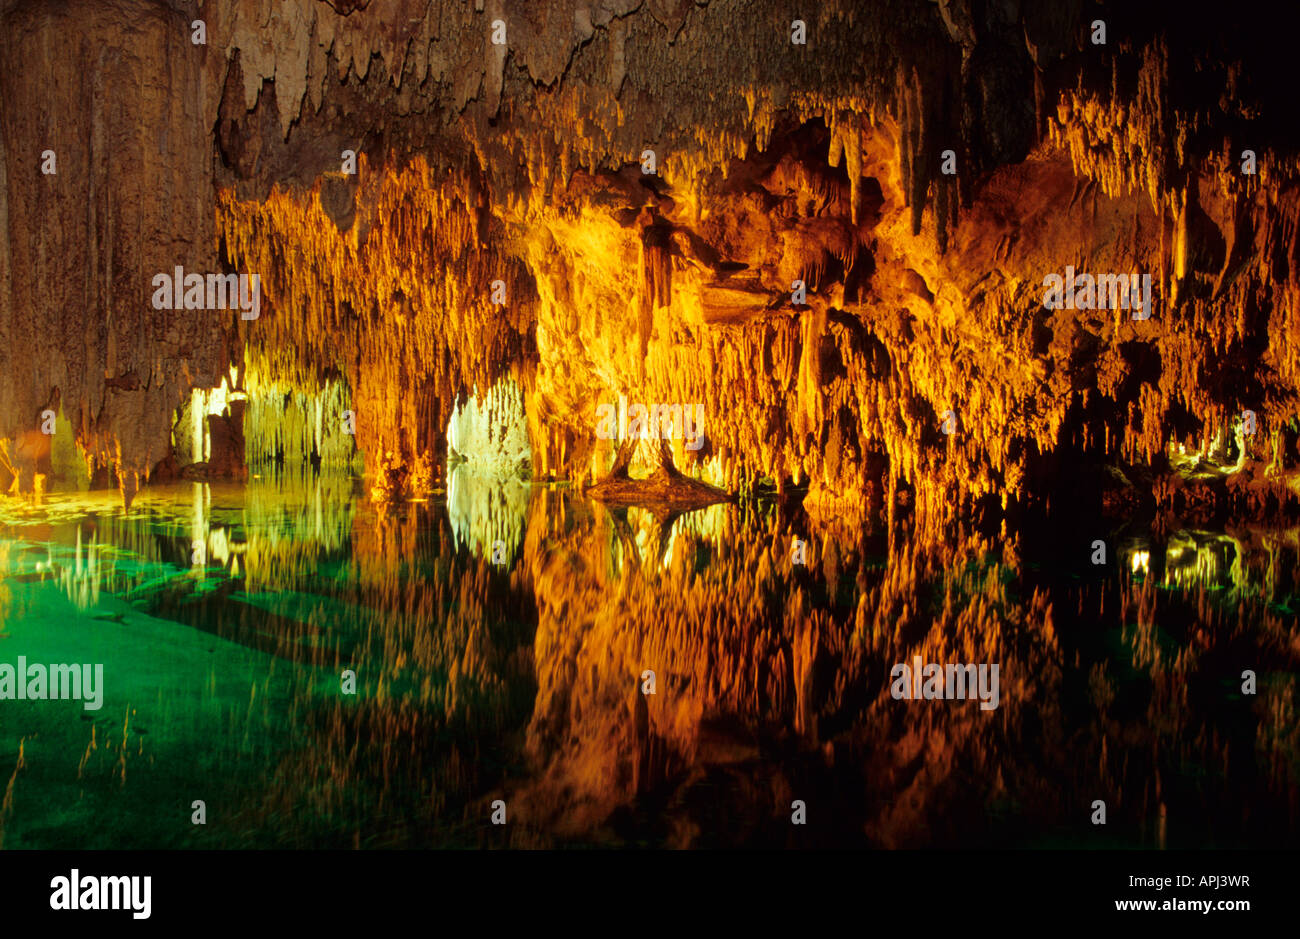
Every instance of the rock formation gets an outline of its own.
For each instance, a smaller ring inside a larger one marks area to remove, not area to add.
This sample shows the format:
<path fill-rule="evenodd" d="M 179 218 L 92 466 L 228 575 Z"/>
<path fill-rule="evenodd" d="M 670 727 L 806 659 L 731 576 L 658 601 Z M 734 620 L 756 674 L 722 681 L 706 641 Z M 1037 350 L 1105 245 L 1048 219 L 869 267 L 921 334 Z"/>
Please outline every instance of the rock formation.
<path fill-rule="evenodd" d="M 1104 787 L 1144 817 L 1164 809 L 1170 767 L 1258 752 L 1264 819 L 1296 807 L 1294 687 L 1259 703 L 1228 740 L 1197 706 L 1197 657 L 1247 643 L 1276 674 L 1296 670 L 1296 626 L 1267 606 L 1254 633 L 1204 586 L 1232 542 L 1234 596 L 1281 602 L 1297 565 L 1294 539 L 1256 524 L 1300 513 L 1300 155 L 1284 4 L 1269 2 L 1210 16 L 1169 0 L 822 0 L 801 5 L 763 0 L 0 0 L 0 490 L 73 485 L 72 448 L 88 463 L 82 484 L 134 495 L 152 476 L 240 476 L 248 467 L 363 469 L 378 518 L 344 534 L 349 576 L 393 605 L 357 654 L 421 690 L 320 717 L 333 764 L 310 771 L 337 781 L 372 772 L 385 799 L 393 764 L 425 769 L 431 735 L 481 726 L 511 737 L 533 772 L 513 792 L 530 819 L 515 843 L 600 835 L 634 799 L 654 797 L 676 806 L 666 844 L 699 843 L 692 787 L 728 780 L 751 805 L 785 803 L 798 780 L 835 778 L 864 808 L 844 829 L 876 846 L 936 843 L 925 807 L 968 797 L 1000 805 L 1053 778 L 1061 805 Z M 1174 546 L 1163 556 L 1128 550 L 1124 578 L 1047 594 L 1024 557 L 1065 550 L 1015 530 L 1029 513 L 1094 522 L 1103 514 L 1152 517 Z M 966 712 L 897 717 L 878 664 L 895 661 L 984 661 L 995 648 L 1010 678 L 995 732 Z M 258 310 L 156 302 L 154 277 L 176 271 L 258 277 Z M 479 434 L 540 485 L 482 489 L 447 472 L 458 442 Z M 704 434 L 599 432 L 602 409 L 630 405 L 702 407 Z M 294 546 L 268 537 L 239 560 L 258 585 L 344 592 L 334 583 L 295 584 Z M 480 765 L 476 743 L 436 770 L 462 810 L 516 769 Z M 1084 607 L 1104 613 L 1150 700 L 1121 701 Z M 1172 603 L 1188 623 L 1172 653 L 1156 629 L 1157 603 Z M 737 780 L 761 746 L 788 756 L 779 775 Z M 1136 312 L 1098 282 L 1151 283 L 1151 304 Z M 720 515 L 675 513 L 728 499 L 745 524 L 709 532 Z M 786 553 L 793 535 L 808 539 L 816 574 L 790 569 Z M 633 682 L 651 664 L 671 693 L 646 702 Z M 447 480 L 449 511 L 432 522 L 419 501 Z M 338 811 L 348 787 L 318 787 L 312 809 Z M 1069 272 L 1090 280 L 1058 304 L 1049 285 Z M 1062 675 L 1070 658 L 1096 663 L 1083 690 Z M 1211 538 L 1194 523 L 1231 514 L 1243 524 Z M 596 498 L 578 505 L 543 484 L 567 482 Z M 1196 593 L 1165 600 L 1157 586 L 1196 581 Z M 291 752 L 277 786 L 307 776 Z M 303 641 L 298 656 L 340 655 Z M 285 639 L 249 638 L 279 655 Z"/>
<path fill-rule="evenodd" d="M 355 412 L 355 442 L 373 474 L 383 453 L 410 464 L 427 450 L 441 464 L 454 402 L 507 376 L 525 391 L 535 475 L 581 479 L 599 465 L 593 410 L 602 400 L 703 401 L 708 413 L 707 447 L 672 453 L 676 468 L 736 492 L 760 484 L 808 486 L 808 505 L 860 507 L 903 486 L 925 512 L 1029 504 L 1069 467 L 1124 462 L 1167 476 L 1170 445 L 1201 451 L 1245 409 L 1257 415 L 1241 497 L 1290 503 L 1289 471 L 1296 465 L 1294 302 L 1296 144 L 1264 14 L 1210 23 L 1168 3 L 1114 15 L 1084 3 L 829 2 L 808 13 L 800 45 L 782 4 L 557 0 L 543 4 L 250 2 L 188 4 L 123 0 L 52 5 L 5 0 L 0 209 L 0 434 L 14 440 L 61 406 L 88 461 L 112 468 L 126 493 L 171 456 L 172 413 L 230 369 L 303 397 L 339 388 Z M 1156 313 L 1147 321 L 1102 311 L 1044 309 L 1043 277 L 1065 269 L 1152 274 Z M 175 269 L 260 274 L 263 306 L 256 320 L 228 310 L 155 310 L 150 278 Z M 312 448 L 281 443 L 276 414 L 252 396 L 248 456 L 311 459 Z M 1141 496 L 1170 499 L 1168 483 Z"/>

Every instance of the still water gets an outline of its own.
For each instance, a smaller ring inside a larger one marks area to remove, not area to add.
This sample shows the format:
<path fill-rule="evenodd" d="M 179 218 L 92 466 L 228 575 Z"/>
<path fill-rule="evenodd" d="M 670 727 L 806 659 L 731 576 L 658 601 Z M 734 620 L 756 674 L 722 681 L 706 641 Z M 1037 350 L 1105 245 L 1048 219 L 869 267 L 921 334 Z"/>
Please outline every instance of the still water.
<path fill-rule="evenodd" d="M 1093 533 L 1042 523 L 1027 532 L 916 531 L 906 519 L 816 522 L 761 501 L 661 518 L 639 509 L 610 510 L 567 490 L 455 474 L 435 500 L 377 509 L 351 478 L 307 477 L 146 489 L 126 513 L 113 493 L 50 495 L 44 505 L 0 504 L 0 662 L 103 664 L 102 706 L 91 711 L 75 700 L 0 700 L 0 848 L 733 846 L 992 847 L 1167 847 L 1294 846 L 1300 843 L 1300 731 L 1296 722 L 1300 639 L 1294 595 L 1300 530 L 1149 531 L 1101 528 L 1107 563 L 1091 564 Z M 977 700 L 898 700 L 891 694 L 890 669 L 919 657 L 926 663 L 998 664 L 999 706 L 984 711 Z M 806 564 L 791 564 L 794 538 L 805 542 Z M 1255 694 L 1243 693 L 1243 671 L 1254 672 Z"/>

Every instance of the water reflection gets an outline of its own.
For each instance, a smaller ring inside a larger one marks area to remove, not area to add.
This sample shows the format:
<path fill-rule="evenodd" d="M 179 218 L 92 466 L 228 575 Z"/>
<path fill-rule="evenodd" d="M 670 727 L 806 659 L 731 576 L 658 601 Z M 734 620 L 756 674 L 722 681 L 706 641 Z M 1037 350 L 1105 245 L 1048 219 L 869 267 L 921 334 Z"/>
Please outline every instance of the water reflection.
<path fill-rule="evenodd" d="M 512 474 L 502 474 L 467 463 L 456 463 L 449 467 L 447 477 L 447 511 L 457 544 L 465 546 L 477 557 L 493 560 L 494 546 L 500 545 L 504 554 L 497 563 L 514 564 L 524 539 L 524 529 L 530 492 L 529 483 Z"/>
<path fill-rule="evenodd" d="M 1295 572 L 1300 563 L 1300 528 L 1278 528 L 1246 525 L 1223 531 L 1184 529 L 1171 533 L 1160 543 L 1147 536 L 1132 537 L 1123 553 L 1127 568 L 1139 583 L 1153 576 L 1162 587 L 1184 591 L 1224 591 L 1230 595 L 1246 595 L 1289 611 L 1295 594 Z"/>
<path fill-rule="evenodd" d="M 0 772 L 24 758 L 0 832 L 6 846 L 332 846 L 625 844 L 703 845 L 1295 845 L 1300 741 L 1295 711 L 1300 635 L 1292 608 L 1298 532 L 1258 529 L 1134 534 L 1111 567 L 1050 561 L 1051 526 L 993 537 L 959 528 L 853 531 L 760 503 L 665 516 L 635 508 L 611 510 L 562 490 L 477 475 L 462 466 L 449 473 L 446 500 L 396 505 L 379 515 L 347 477 L 257 478 L 242 486 L 197 484 L 144 491 L 128 513 L 93 493 L 54 497 L 42 508 L 4 505 L 0 536 L 0 660 L 105 661 L 105 724 L 59 702 L 3 702 Z M 986 712 L 970 701 L 893 699 L 889 668 L 913 661 L 1000 664 L 1001 706 Z M 187 805 L 197 791 L 224 808 L 200 831 L 158 805 Z M 512 821 L 503 829 L 487 822 L 492 799 L 506 799 Z M 1088 822 L 1094 798 L 1108 801 L 1106 830 Z M 808 803 L 808 826 L 789 824 L 792 800 Z M 1241 695 L 1241 671 L 1258 674 L 1258 695 Z M 806 564 L 791 563 L 793 537 L 808 540 Z M 109 832 L 93 822 L 108 811 L 125 821 Z M 655 695 L 640 693 L 645 671 L 656 673 Z M 506 563 L 491 563 L 495 541 L 509 546 Z M 343 694 L 343 671 L 355 673 L 356 695 Z"/>

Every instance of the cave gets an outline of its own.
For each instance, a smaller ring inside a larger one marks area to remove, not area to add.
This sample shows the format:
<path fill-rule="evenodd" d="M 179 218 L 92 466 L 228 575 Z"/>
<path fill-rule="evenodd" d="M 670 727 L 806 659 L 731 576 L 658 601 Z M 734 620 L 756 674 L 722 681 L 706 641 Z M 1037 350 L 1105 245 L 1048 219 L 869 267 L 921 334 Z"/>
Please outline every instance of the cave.
<path fill-rule="evenodd" d="M 1300 156 L 1284 5 L 1231 16 L 1178 4 L 1051 0 L 212 0 L 0 0 L 0 660 L 102 666 L 99 705 L 0 682 L 0 848 L 115 848 L 1288 848 L 1300 846 Z M 921 663 L 949 677 L 946 692 L 921 694 Z M 206 803 L 204 824 L 156 806 Z"/>

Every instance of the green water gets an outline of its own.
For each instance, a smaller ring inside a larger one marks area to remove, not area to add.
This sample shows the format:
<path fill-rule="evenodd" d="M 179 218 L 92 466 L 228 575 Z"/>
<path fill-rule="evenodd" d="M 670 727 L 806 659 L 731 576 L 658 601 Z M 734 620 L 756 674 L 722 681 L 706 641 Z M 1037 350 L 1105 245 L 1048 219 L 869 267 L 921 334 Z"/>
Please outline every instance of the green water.
<path fill-rule="evenodd" d="M 1300 640 L 1291 599 L 1297 540 L 1285 532 L 1114 538 L 1112 563 L 1100 570 L 1060 549 L 1058 531 L 966 541 L 890 534 L 874 522 L 834 536 L 770 505 L 723 506 L 664 520 L 635 509 L 612 512 L 562 490 L 460 478 L 435 500 L 377 510 L 350 479 L 311 478 L 147 489 L 125 513 L 113 494 L 52 495 L 41 508 L 10 501 L 0 516 L 0 663 L 101 663 L 105 682 L 97 711 L 71 700 L 0 700 L 0 845 L 6 848 L 538 846 L 564 845 L 1163 846 L 1295 845 L 1298 831 L 1296 692 Z M 983 712 L 972 702 L 892 700 L 887 690 L 890 666 L 919 653 L 929 660 L 1002 662 L 1002 706 Z M 787 563 L 791 537 L 808 538 L 813 556 L 805 567 Z M 807 827 L 789 823 L 794 798 L 811 807 Z M 1092 799 L 1107 801 L 1108 825 L 1090 824 Z M 640 694 L 643 667 L 655 667 L 656 695 Z M 1258 693 L 1241 694 L 1241 669 L 1257 672 Z M 506 804 L 508 824 L 492 825 L 496 799 Z M 355 672 L 355 693 L 344 693 L 345 670 Z"/>

